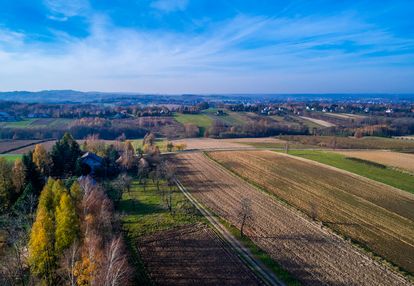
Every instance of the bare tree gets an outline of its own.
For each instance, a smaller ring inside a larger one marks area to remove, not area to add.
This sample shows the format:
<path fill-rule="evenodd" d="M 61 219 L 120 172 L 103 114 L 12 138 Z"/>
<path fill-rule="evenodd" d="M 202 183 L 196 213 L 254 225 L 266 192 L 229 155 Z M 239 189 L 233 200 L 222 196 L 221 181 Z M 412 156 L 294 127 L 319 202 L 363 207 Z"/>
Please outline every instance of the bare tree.
<path fill-rule="evenodd" d="M 313 201 L 312 201 L 309 203 L 310 207 L 310 217 L 314 220 L 316 220 L 318 217 L 318 209 L 316 203 Z"/>
<path fill-rule="evenodd" d="M 80 251 L 78 242 L 74 242 L 65 252 L 62 258 L 62 262 L 61 263 L 62 267 L 62 271 L 61 275 L 64 277 L 62 277 L 67 283 L 67 285 L 74 286 L 76 286 L 76 279 L 75 274 L 74 276 L 76 264 L 80 257 Z"/>
<path fill-rule="evenodd" d="M 248 198 L 242 198 L 241 203 L 241 208 L 239 213 L 239 217 L 241 224 L 240 230 L 240 234 L 243 238 L 244 234 L 244 229 L 246 224 L 253 218 L 252 209 L 251 207 L 252 203 L 250 199 Z"/>
<path fill-rule="evenodd" d="M 121 236 L 113 239 L 109 245 L 107 246 L 106 253 L 104 270 L 105 276 L 103 285 L 106 286 L 125 285 L 131 277 L 131 270 L 128 264 L 125 252 L 125 248 Z"/>

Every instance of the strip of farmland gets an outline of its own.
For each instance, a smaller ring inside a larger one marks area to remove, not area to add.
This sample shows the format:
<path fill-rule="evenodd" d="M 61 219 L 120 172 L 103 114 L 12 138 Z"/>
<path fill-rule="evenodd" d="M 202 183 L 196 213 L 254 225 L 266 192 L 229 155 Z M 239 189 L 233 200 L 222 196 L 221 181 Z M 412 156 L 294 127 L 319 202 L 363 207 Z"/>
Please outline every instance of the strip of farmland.
<path fill-rule="evenodd" d="M 245 230 L 246 234 L 260 247 L 267 252 L 283 267 L 291 273 L 301 282 L 306 285 L 411 285 L 404 278 L 372 260 L 357 250 L 350 244 L 333 234 L 323 229 L 317 224 L 309 221 L 291 209 L 264 193 L 251 186 L 241 179 L 233 175 L 201 154 L 193 153 L 177 155 L 177 162 L 180 181 L 197 199 L 216 213 L 236 226 L 240 224 L 239 214 L 243 198 L 249 198 L 252 202 L 253 221 L 248 224 Z M 218 157 L 250 154 L 250 152 L 218 152 L 212 154 Z M 256 176 L 264 177 L 259 172 L 255 171 Z"/>
<path fill-rule="evenodd" d="M 140 253 L 152 279 L 158 285 L 262 285 L 262 283 L 254 274 L 250 269 L 246 267 L 238 257 L 232 252 L 226 249 L 228 246 L 223 244 L 220 238 L 206 225 L 201 224 L 187 226 L 176 229 L 161 232 L 141 238 L 139 244 Z"/>
<path fill-rule="evenodd" d="M 298 159 L 268 151 L 256 151 L 254 152 L 221 152 L 211 153 L 210 156 L 234 172 L 251 182 L 267 190 L 290 204 L 323 222 L 326 225 L 343 235 L 357 241 L 388 260 L 410 272 L 414 273 L 414 195 L 358 176 L 354 176 L 330 167 L 302 159 Z"/>

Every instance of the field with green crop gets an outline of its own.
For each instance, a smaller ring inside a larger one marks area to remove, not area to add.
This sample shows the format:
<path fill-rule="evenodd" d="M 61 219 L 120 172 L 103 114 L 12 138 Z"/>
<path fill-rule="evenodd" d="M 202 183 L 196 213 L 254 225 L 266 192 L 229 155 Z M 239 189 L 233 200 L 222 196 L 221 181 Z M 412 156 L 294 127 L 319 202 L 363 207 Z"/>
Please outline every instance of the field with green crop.
<path fill-rule="evenodd" d="M 216 112 L 220 109 L 214 108 L 210 108 L 208 109 L 203 111 L 202 113 L 207 115 L 210 116 L 213 120 L 217 120 L 223 122 L 224 124 L 233 126 L 238 125 L 242 125 L 246 124 L 249 120 L 244 114 L 243 112 L 233 112 L 226 110 L 224 115 L 220 115 L 220 116 L 216 115 Z"/>
<path fill-rule="evenodd" d="M 8 161 L 10 162 L 14 162 L 16 160 L 21 158 L 22 156 L 23 155 L 15 154 L 0 154 L 0 158 L 4 158 Z"/>
<path fill-rule="evenodd" d="M 209 116 L 205 114 L 184 114 L 178 113 L 174 115 L 174 119 L 178 122 L 182 124 L 192 124 L 198 126 L 200 130 L 200 135 L 202 136 L 203 135 L 205 130 L 212 125 L 213 121 L 213 119 Z"/>
<path fill-rule="evenodd" d="M 290 150 L 289 154 L 297 156 L 315 161 L 341 169 L 375 180 L 389 185 L 409 192 L 414 193 L 414 176 L 403 172 L 400 172 L 391 168 L 378 164 L 370 163 L 367 161 L 360 161 L 349 158 L 344 155 L 331 152 L 308 150 L 305 151 L 301 150 Z"/>
<path fill-rule="evenodd" d="M 36 119 L 24 119 L 24 120 L 12 122 L 2 122 L 0 123 L 0 127 L 7 128 L 29 128 L 30 126 Z"/>
<path fill-rule="evenodd" d="M 63 128 L 69 125 L 73 120 L 74 119 L 58 118 L 39 118 L 41 119 L 33 118 L 26 118 L 22 120 L 14 122 L 2 122 L 0 123 L 0 127 L 7 128 Z"/>

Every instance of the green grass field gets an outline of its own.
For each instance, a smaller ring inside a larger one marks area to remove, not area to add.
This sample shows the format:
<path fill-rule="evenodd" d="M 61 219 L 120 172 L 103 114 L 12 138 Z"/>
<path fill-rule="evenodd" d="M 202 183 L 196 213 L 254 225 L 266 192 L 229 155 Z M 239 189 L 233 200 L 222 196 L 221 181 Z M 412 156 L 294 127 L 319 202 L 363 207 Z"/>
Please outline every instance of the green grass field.
<path fill-rule="evenodd" d="M 0 154 L 0 158 L 4 158 L 8 161 L 10 162 L 14 162 L 16 160 L 21 158 L 23 156 L 19 154 Z"/>
<path fill-rule="evenodd" d="M 34 118 L 24 118 L 23 120 L 14 122 L 2 122 L 0 123 L 0 127 L 7 128 L 62 128 L 68 125 L 73 121 L 75 121 L 73 119 L 59 118 L 46 118 L 42 119 Z"/>
<path fill-rule="evenodd" d="M 143 186 L 139 184 L 138 180 L 134 180 L 130 193 L 124 193 L 116 210 L 121 214 L 121 220 L 125 239 L 130 255 L 130 259 L 135 268 L 135 279 L 138 285 L 152 285 L 152 284 L 139 257 L 139 253 L 137 248 L 138 238 L 145 235 L 149 235 L 160 231 L 174 228 L 178 226 L 193 224 L 199 222 L 205 222 L 205 219 L 197 212 L 192 207 L 181 192 L 175 186 L 172 198 L 173 204 L 173 213 L 170 213 L 163 202 L 162 196 L 157 190 L 156 185 L 149 181 L 144 191 Z M 161 190 L 168 188 L 164 182 L 161 186 Z M 192 211 L 188 212 L 190 205 Z"/>
<path fill-rule="evenodd" d="M 38 119 L 25 119 L 21 121 L 11 122 L 4 122 L 0 123 L 0 127 L 7 128 L 29 128 L 32 123 Z"/>
<path fill-rule="evenodd" d="M 174 119 L 178 122 L 182 124 L 193 124 L 199 127 L 200 131 L 200 136 L 204 136 L 203 135 L 206 129 L 212 125 L 213 121 L 213 119 L 209 116 L 205 114 L 184 114 L 178 113 L 174 115 Z"/>
<path fill-rule="evenodd" d="M 243 125 L 247 123 L 248 119 L 243 116 L 243 113 L 232 112 L 227 110 L 225 110 L 225 115 L 221 116 L 217 116 L 216 113 L 219 110 L 216 108 L 210 108 L 208 109 L 203 111 L 202 113 L 207 115 L 213 119 L 213 120 L 217 120 L 222 122 L 225 124 L 233 126 L 236 125 Z"/>
<path fill-rule="evenodd" d="M 170 213 L 166 206 L 164 205 L 161 194 L 157 192 L 156 185 L 151 182 L 148 183 L 145 189 L 135 179 L 130 193 L 124 193 L 121 201 L 119 205 L 119 211 L 122 215 L 122 220 L 125 230 L 134 238 L 164 230 L 170 229 L 179 226 L 196 223 L 205 220 L 198 212 L 192 213 L 187 213 L 185 208 L 191 206 L 183 194 L 174 186 L 174 190 L 172 198 L 173 204 L 173 213 Z M 165 183 L 160 185 L 161 190 L 165 190 L 169 188 Z"/>
<path fill-rule="evenodd" d="M 341 169 L 366 177 L 373 180 L 378 181 L 411 193 L 414 193 L 414 176 L 396 170 L 388 167 L 382 168 L 373 164 L 366 163 L 362 161 L 357 161 L 350 159 L 343 155 L 330 152 L 308 150 L 304 151 L 300 151 L 290 150 L 289 154 L 297 156 L 315 161 Z"/>

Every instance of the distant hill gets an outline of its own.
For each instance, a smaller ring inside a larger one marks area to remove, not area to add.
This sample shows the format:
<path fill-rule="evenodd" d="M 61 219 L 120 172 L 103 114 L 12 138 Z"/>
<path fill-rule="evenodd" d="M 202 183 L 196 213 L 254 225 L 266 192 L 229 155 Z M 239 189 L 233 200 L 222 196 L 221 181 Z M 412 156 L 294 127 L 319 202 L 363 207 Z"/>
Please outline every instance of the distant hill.
<path fill-rule="evenodd" d="M 414 94 L 217 94 L 211 95 L 191 94 L 173 95 L 151 94 L 133 93 L 111 92 L 84 92 L 73 90 L 45 90 L 36 92 L 24 91 L 20 91 L 0 92 L 0 100 L 34 103 L 110 103 L 123 101 L 133 103 L 176 103 L 180 104 L 200 102 L 205 100 L 212 101 L 239 102 L 269 101 L 273 102 L 291 100 L 313 100 L 317 101 L 321 100 L 365 102 L 370 101 L 391 101 L 395 102 L 402 101 L 414 102 Z"/>

